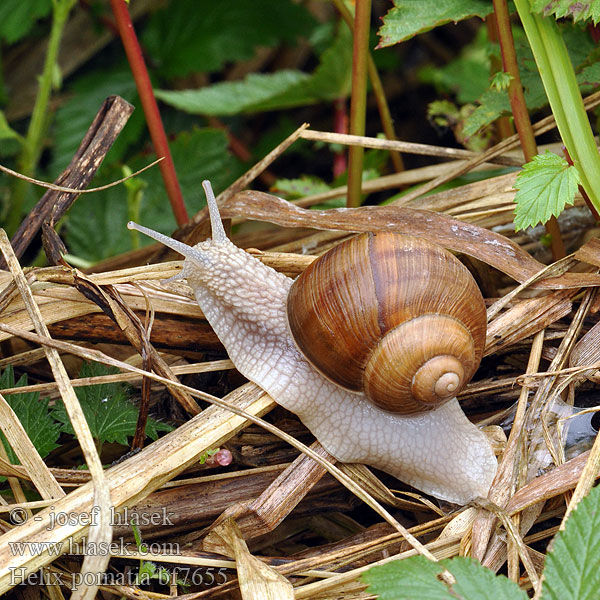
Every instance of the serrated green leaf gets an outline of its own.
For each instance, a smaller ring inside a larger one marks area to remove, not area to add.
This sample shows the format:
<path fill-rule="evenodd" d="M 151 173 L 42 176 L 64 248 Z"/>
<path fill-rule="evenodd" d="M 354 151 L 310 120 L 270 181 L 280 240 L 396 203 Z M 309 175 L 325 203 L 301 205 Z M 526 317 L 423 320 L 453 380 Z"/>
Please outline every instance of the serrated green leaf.
<path fill-rule="evenodd" d="M 289 70 L 282 70 L 272 74 L 250 74 L 242 81 L 224 82 L 198 89 L 176 91 L 164 90 L 154 90 L 157 98 L 176 108 L 193 114 L 216 115 L 226 116 L 246 112 L 253 112 L 254 106 L 260 106 L 282 95 L 291 89 L 302 86 L 308 82 L 310 75 L 299 71 Z"/>
<path fill-rule="evenodd" d="M 125 385 L 111 383 L 74 388 L 93 437 L 101 442 L 116 442 L 127 446 L 129 436 L 134 436 L 138 415 L 138 408 L 127 399 L 127 389 Z M 80 377 L 90 377 L 115 373 L 119 371 L 97 363 L 84 364 L 79 374 Z M 56 404 L 51 415 L 62 424 L 61 428 L 65 433 L 75 434 L 63 403 Z M 145 433 L 153 439 L 157 439 L 159 431 L 168 431 L 172 429 L 168 424 L 159 422 L 148 416 Z"/>
<path fill-rule="evenodd" d="M 540 222 L 545 223 L 552 216 L 558 216 L 566 205 L 573 204 L 575 195 L 580 179 L 576 168 L 568 164 L 566 160 L 546 150 L 545 155 L 536 155 L 532 161 L 525 164 L 515 183 L 514 187 L 518 190 L 515 199 L 516 206 L 514 223 L 517 230 L 536 225 Z"/>
<path fill-rule="evenodd" d="M 8 395 L 5 398 L 15 413 L 28 436 L 42 458 L 46 456 L 58 446 L 57 442 L 60 432 L 60 426 L 52 418 L 48 407 L 49 399 L 39 399 L 39 393 L 12 394 Z M 0 375 L 0 391 L 3 389 L 27 385 L 27 378 L 24 374 L 15 385 L 13 368 L 9 365 Z M 15 453 L 9 445 L 4 435 L 0 433 L 0 438 L 4 444 L 10 459 L 13 464 L 19 463 Z"/>
<path fill-rule="evenodd" d="M 127 191 L 123 185 L 98 193 L 82 196 L 69 212 L 68 226 L 64 231 L 66 241 L 71 253 L 93 262 L 127 251 L 133 246 L 126 225 L 128 220 L 127 207 Z M 170 145 L 174 163 L 188 211 L 192 215 L 205 205 L 201 185 L 202 179 L 210 179 L 216 192 L 222 190 L 239 176 L 243 168 L 240 162 L 229 153 L 227 137 L 224 132 L 212 129 L 199 129 L 189 133 L 183 132 Z M 169 234 L 177 227 L 167 199 L 159 169 L 155 166 L 138 177 L 147 184 L 143 191 L 140 212 L 143 216 L 143 224 L 164 233 Z M 123 176 L 120 170 L 104 170 L 101 180 L 94 180 L 93 185 L 100 185 Z M 128 164 L 134 171 L 149 163 L 148 156 L 139 156 Z M 140 236 L 142 246 L 152 242 L 145 236 Z"/>
<path fill-rule="evenodd" d="M 371 568 L 361 576 L 362 581 L 368 584 L 368 593 L 377 594 L 379 600 L 454 600 L 458 598 L 465 600 L 527 600 L 527 594 L 514 583 L 502 575 L 497 576 L 491 571 L 473 559 L 460 557 L 451 558 L 436 563 L 418 555 L 404 560 L 391 562 L 385 565 Z M 438 578 L 445 568 L 456 578 L 456 583 L 449 587 Z"/>
<path fill-rule="evenodd" d="M 443 570 L 440 564 L 431 561 L 421 556 L 415 556 L 399 561 L 394 561 L 387 564 L 371 568 L 361 576 L 361 580 L 368 585 L 368 593 L 376 594 L 379 600 L 412 600 L 417 598 L 421 600 L 455 600 L 447 588 L 437 577 Z"/>
<path fill-rule="evenodd" d="M 600 3 L 596 1 L 582 2 L 579 0 L 552 0 L 551 2 L 547 0 L 531 0 L 531 12 L 536 12 L 545 16 L 553 15 L 557 18 L 572 17 L 574 22 L 591 19 L 595 25 L 600 19 Z"/>
<path fill-rule="evenodd" d="M 155 90 L 156 97 L 181 110 L 194 114 L 227 116 L 243 113 L 252 113 L 307 105 L 326 100 L 331 100 L 349 95 L 351 87 L 352 42 L 348 28 L 343 26 L 329 48 L 322 54 L 320 63 L 312 75 L 294 70 L 283 70 L 270 74 L 250 74 L 242 81 L 224 82 L 198 89 L 177 91 Z"/>
<path fill-rule="evenodd" d="M 546 557 L 542 590 L 542 600 L 596 600 L 600 587 L 600 487 L 595 487 L 590 491 L 589 495 L 581 500 L 567 521 L 564 531 L 558 533 L 552 542 L 552 546 Z"/>
<path fill-rule="evenodd" d="M 49 15 L 52 9 L 52 0 L 3 0 L 0 3 L 0 40 L 4 40 L 8 43 L 13 43 L 23 38 L 31 29 L 37 20 Z"/>
<path fill-rule="evenodd" d="M 456 584 L 452 585 L 453 598 L 462 598 L 466 600 L 526 600 L 528 596 L 517 584 L 502 575 L 497 575 L 492 571 L 484 567 L 474 559 L 463 557 L 454 557 L 454 558 L 442 560 L 441 564 L 456 578 Z"/>
<path fill-rule="evenodd" d="M 430 30 L 440 25 L 451 22 L 456 22 L 476 16 L 483 19 L 492 12 L 492 4 L 484 0 L 394 0 L 394 6 L 383 18 L 383 25 L 379 30 L 380 42 L 378 47 L 384 47 L 399 43 L 419 34 Z"/>
<path fill-rule="evenodd" d="M 253 56 L 257 47 L 271 47 L 281 42 L 294 43 L 299 36 L 308 36 L 317 23 L 303 5 L 289 0 L 221 0 L 217 2 L 209 0 L 177 0 L 153 15 L 142 36 L 143 44 L 153 63 L 164 77 L 183 77 L 193 72 L 216 72 L 228 62 L 247 59 Z"/>

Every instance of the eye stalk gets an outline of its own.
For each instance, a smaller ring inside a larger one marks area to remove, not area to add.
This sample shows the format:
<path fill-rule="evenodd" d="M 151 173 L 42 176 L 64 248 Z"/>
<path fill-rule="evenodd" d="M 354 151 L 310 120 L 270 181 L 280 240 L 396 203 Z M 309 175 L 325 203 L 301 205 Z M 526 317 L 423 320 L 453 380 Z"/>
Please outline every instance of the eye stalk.
<path fill-rule="evenodd" d="M 202 310 L 239 372 L 264 389 L 276 402 L 296 414 L 332 456 L 343 462 L 362 462 L 382 470 L 438 498 L 462 505 L 481 495 L 486 497 L 498 464 L 486 436 L 467 419 L 454 396 L 471 378 L 481 359 L 485 337 L 485 308 L 481 294 L 465 267 L 448 252 L 423 240 L 390 234 L 363 234 L 333 249 L 314 262 L 295 282 L 270 268 L 230 242 L 225 235 L 214 196 L 205 185 L 213 233 L 212 239 L 193 248 L 133 223 L 127 225 L 185 255 L 184 272 Z M 206 265 L 201 274 L 194 266 L 199 263 Z"/>

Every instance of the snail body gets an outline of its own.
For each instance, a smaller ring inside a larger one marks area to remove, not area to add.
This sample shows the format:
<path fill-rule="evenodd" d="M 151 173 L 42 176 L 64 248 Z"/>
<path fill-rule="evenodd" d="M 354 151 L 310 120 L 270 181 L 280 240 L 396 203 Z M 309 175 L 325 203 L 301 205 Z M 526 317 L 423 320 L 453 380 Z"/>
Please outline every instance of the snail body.
<path fill-rule="evenodd" d="M 438 498 L 461 504 L 480 496 L 486 496 L 497 468 L 496 460 L 486 436 L 467 419 L 454 396 L 446 394 L 440 403 L 425 412 L 414 411 L 392 412 L 373 403 L 364 392 L 340 387 L 308 361 L 293 338 L 288 312 L 295 290 L 293 280 L 265 265 L 232 243 L 224 232 L 210 185 L 205 182 L 212 227 L 212 238 L 191 247 L 135 224 L 128 225 L 154 238 L 185 256 L 182 275 L 193 290 L 198 303 L 240 373 L 264 389 L 279 404 L 296 414 L 331 455 L 343 462 L 361 462 L 380 469 L 417 488 Z"/>
<path fill-rule="evenodd" d="M 483 297 L 466 267 L 446 250 L 425 240 L 393 233 L 365 233 L 345 241 L 311 264 L 292 285 L 287 301 L 288 317 L 292 334 L 301 351 L 317 369 L 336 384 L 354 391 L 362 391 L 380 408 L 405 415 L 426 412 L 457 395 L 474 374 L 481 360 L 485 343 L 486 313 Z"/>

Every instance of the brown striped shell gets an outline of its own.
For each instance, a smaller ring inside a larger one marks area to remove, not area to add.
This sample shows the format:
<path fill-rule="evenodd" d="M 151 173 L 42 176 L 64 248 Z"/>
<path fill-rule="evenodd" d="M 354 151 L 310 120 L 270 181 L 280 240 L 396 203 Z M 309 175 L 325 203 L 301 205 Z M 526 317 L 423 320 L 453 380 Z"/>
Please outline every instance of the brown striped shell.
<path fill-rule="evenodd" d="M 291 330 L 297 345 L 310 362 L 329 379 L 346 389 L 365 392 L 376 406 L 396 413 L 415 414 L 428 411 L 456 396 L 474 374 L 482 357 L 486 332 L 486 311 L 482 296 L 474 280 L 464 265 L 443 248 L 419 238 L 390 233 L 366 233 L 353 238 L 339 245 L 318 259 L 293 283 L 288 298 L 288 317 Z"/>

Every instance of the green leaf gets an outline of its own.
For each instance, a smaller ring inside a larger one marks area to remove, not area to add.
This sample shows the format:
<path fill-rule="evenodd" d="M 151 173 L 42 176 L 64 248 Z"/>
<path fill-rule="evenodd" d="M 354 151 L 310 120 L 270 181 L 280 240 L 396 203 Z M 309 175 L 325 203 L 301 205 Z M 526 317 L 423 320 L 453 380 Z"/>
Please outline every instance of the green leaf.
<path fill-rule="evenodd" d="M 271 189 L 272 192 L 285 198 L 291 200 L 302 198 L 308 196 L 326 192 L 332 189 L 323 180 L 315 176 L 305 175 L 296 179 L 278 179 Z"/>
<path fill-rule="evenodd" d="M 515 46 L 521 79 L 525 94 L 526 103 L 530 111 L 542 108 L 548 105 L 548 100 L 539 71 L 529 44 L 524 36 L 524 32 L 519 28 L 513 28 L 515 36 Z M 561 34 L 565 42 L 573 66 L 577 68 L 589 62 L 593 63 L 597 61 L 595 55 L 596 47 L 586 31 L 571 23 L 562 23 L 560 29 Z"/>
<path fill-rule="evenodd" d="M 416 556 L 369 569 L 361 578 L 368 586 L 368 593 L 377 594 L 379 600 L 453 600 L 460 598 L 464 600 L 527 600 L 527 594 L 514 583 L 502 575 L 497 576 L 490 570 L 483 567 L 476 561 L 469 558 L 457 557 L 434 563 L 421 556 Z M 456 583 L 450 587 L 438 578 L 445 568 L 456 578 Z"/>
<path fill-rule="evenodd" d="M 431 561 L 421 556 L 416 556 L 399 561 L 395 561 L 371 568 L 361 576 L 361 580 L 368 585 L 368 593 L 376 594 L 379 600 L 410 600 L 418 598 L 422 600 L 450 600 L 454 598 L 445 585 L 437 577 L 443 570 L 440 564 Z"/>
<path fill-rule="evenodd" d="M 581 500 L 567 521 L 564 531 L 559 532 L 553 540 L 551 551 L 546 555 L 542 593 L 543 600 L 593 600 L 597 598 L 600 587 L 600 487 L 595 487 L 590 491 L 589 495 Z"/>
<path fill-rule="evenodd" d="M 348 27 L 341 23 L 331 45 L 322 53 L 319 64 L 312 75 L 306 87 L 300 86 L 288 92 L 287 97 L 279 98 L 277 102 L 291 106 L 303 105 L 324 100 L 332 100 L 350 95 L 351 89 L 352 49 L 352 36 Z"/>
<path fill-rule="evenodd" d="M 312 75 L 294 70 L 283 70 L 270 74 L 249 74 L 243 81 L 223 82 L 199 89 L 177 91 L 155 90 L 156 97 L 179 109 L 193 114 L 216 115 L 222 116 L 258 112 L 308 105 L 324 100 L 331 100 L 349 95 L 351 87 L 352 44 L 349 29 L 344 25 L 339 31 L 331 46 L 322 54 L 320 63 Z"/>
<path fill-rule="evenodd" d="M 463 104 L 476 101 L 488 88 L 490 71 L 490 58 L 499 50 L 497 45 L 489 41 L 486 27 L 480 27 L 473 41 L 463 47 L 458 56 L 444 65 L 427 65 L 418 71 L 419 80 L 434 84 L 441 94 L 456 94 L 457 103 Z"/>
<path fill-rule="evenodd" d="M 582 2 L 579 0 L 552 0 L 551 2 L 547 0 L 531 0 L 531 11 L 536 12 L 544 16 L 553 15 L 557 18 L 572 17 L 574 22 L 591 19 L 595 25 L 600 21 L 600 4 L 596 1 Z"/>
<path fill-rule="evenodd" d="M 502 91 L 495 89 L 487 89 L 479 100 L 479 105 L 465 120 L 463 132 L 465 136 L 469 137 L 475 134 L 482 128 L 493 122 L 499 117 L 510 113 L 510 102 L 506 91 Z"/>
<path fill-rule="evenodd" d="M 515 36 L 515 45 L 521 80 L 524 90 L 527 107 L 531 111 L 539 109 L 547 105 L 548 101 L 533 55 L 521 29 L 513 28 Z M 464 132 L 465 136 L 472 136 L 481 128 L 490 124 L 500 117 L 511 113 L 507 91 L 491 87 L 484 92 L 478 100 L 476 110 L 465 119 Z M 562 28 L 563 34 L 572 46 L 571 57 L 576 66 L 588 59 L 589 55 L 593 48 L 590 44 L 588 36 L 576 27 L 569 25 Z"/>
<path fill-rule="evenodd" d="M 0 156 L 13 156 L 22 150 L 23 137 L 10 126 L 3 111 L 0 111 Z"/>
<path fill-rule="evenodd" d="M 128 442 L 127 438 L 134 435 L 138 414 L 138 408 L 127 399 L 127 386 L 117 383 L 108 383 L 74 388 L 89 426 L 93 437 L 101 442 L 117 442 L 125 446 Z M 79 374 L 80 378 L 111 374 L 119 370 L 106 367 L 98 363 L 84 364 Z M 63 403 L 56 404 L 52 414 L 62 425 L 61 430 L 67 433 L 75 434 Z M 159 431 L 168 431 L 172 429 L 170 425 L 159 422 L 148 416 L 145 433 L 153 439 L 157 439 Z"/>
<path fill-rule="evenodd" d="M 4 141 L 7 140 L 16 140 L 20 143 L 23 139 L 21 135 L 11 128 L 7 120 L 3 111 L 0 111 L 0 140 Z"/>
<path fill-rule="evenodd" d="M 165 9 L 155 12 L 142 35 L 144 48 L 162 75 L 168 78 L 186 76 L 194 72 L 210 72 L 220 70 L 227 62 L 248 59 L 253 56 L 257 47 L 269 47 L 283 42 L 294 43 L 299 36 L 308 36 L 317 23 L 302 4 L 288 0 L 221 0 L 217 2 L 209 0 L 178 0 L 169 4 Z"/>
<path fill-rule="evenodd" d="M 53 125 L 54 141 L 50 170 L 56 177 L 68 165 L 80 144 L 103 101 L 110 95 L 118 95 L 134 105 L 139 104 L 135 83 L 128 65 L 122 64 L 111 68 L 93 71 L 79 78 L 68 90 L 71 96 L 56 112 Z M 124 128 L 109 151 L 105 160 L 109 165 L 112 161 L 119 160 L 129 146 L 140 138 L 145 126 L 144 114 L 140 107 L 133 112 Z"/>
<path fill-rule="evenodd" d="M 416 35 L 430 30 L 440 25 L 451 22 L 456 22 L 476 16 L 483 19 L 492 12 L 492 4 L 485 0 L 394 0 L 394 6 L 383 18 L 383 25 L 379 30 L 380 42 L 378 47 L 384 47 L 399 43 L 411 38 Z"/>
<path fill-rule="evenodd" d="M 580 179 L 576 168 L 568 164 L 566 160 L 546 150 L 545 155 L 536 155 L 530 163 L 525 164 L 514 186 L 518 191 L 515 197 L 516 206 L 514 223 L 517 230 L 536 225 L 540 222 L 545 223 L 552 216 L 558 216 L 566 205 L 573 204 L 575 195 Z"/>
<path fill-rule="evenodd" d="M 161 90 L 154 90 L 157 98 L 176 108 L 193 114 L 216 115 L 226 116 L 246 112 L 253 112 L 255 108 L 265 104 L 282 95 L 291 89 L 305 85 L 311 76 L 296 70 L 282 70 L 272 74 L 249 74 L 243 81 L 223 82 L 202 88 L 177 91 Z"/>
<path fill-rule="evenodd" d="M 58 446 L 57 442 L 60 432 L 60 426 L 52 418 L 48 407 L 49 399 L 39 399 L 39 393 L 14 394 L 6 395 L 5 399 L 15 413 L 33 444 L 42 458 L 46 456 Z M 21 387 L 27 385 L 27 378 L 24 374 L 15 385 L 13 368 L 9 365 L 0 376 L 0 390 L 15 387 Z M 17 457 L 2 433 L 0 438 L 4 444 L 12 464 L 19 464 Z"/>
<path fill-rule="evenodd" d="M 32 28 L 38 19 L 45 17 L 51 13 L 52 7 L 52 0 L 3 0 L 0 3 L 0 40 L 3 40 L 10 44 L 22 39 Z"/>
<path fill-rule="evenodd" d="M 518 585 L 503 575 L 497 575 L 492 571 L 484 567 L 473 558 L 456 557 L 451 559 L 442 560 L 441 564 L 456 578 L 456 584 L 452 585 L 453 594 L 451 598 L 462 598 L 466 600 L 526 600 L 528 597 L 525 591 L 521 590 Z"/>
<path fill-rule="evenodd" d="M 564 21 L 560 23 L 560 31 L 567 47 L 570 59 L 574 67 L 578 67 L 588 63 L 597 62 L 598 52 L 598 47 L 587 28 L 576 25 L 568 21 Z"/>
<path fill-rule="evenodd" d="M 82 195 L 69 212 L 68 226 L 65 231 L 65 239 L 71 253 L 87 260 L 95 262 L 131 249 L 131 240 L 126 225 L 128 220 L 127 207 L 127 189 L 123 185 L 93 194 Z M 228 152 L 228 141 L 224 132 L 211 129 L 200 129 L 180 134 L 170 145 L 176 170 L 188 211 L 193 214 L 206 205 L 201 186 L 202 179 L 210 179 L 217 194 L 241 174 L 242 164 Z M 143 216 L 143 224 L 169 235 L 177 226 L 166 197 L 159 169 L 155 167 L 136 177 L 147 184 L 143 191 L 140 212 Z M 91 185 L 99 185 L 122 177 L 121 169 L 103 170 L 102 178 L 96 178 Z M 128 166 L 134 171 L 150 162 L 150 157 L 142 155 L 131 161 Z M 153 242 L 142 235 L 139 242 L 143 245 Z"/>
<path fill-rule="evenodd" d="M 596 62 L 596 63 L 589 65 L 581 70 L 577 75 L 577 81 L 580 86 L 585 86 L 593 88 L 600 85 L 600 63 Z"/>

